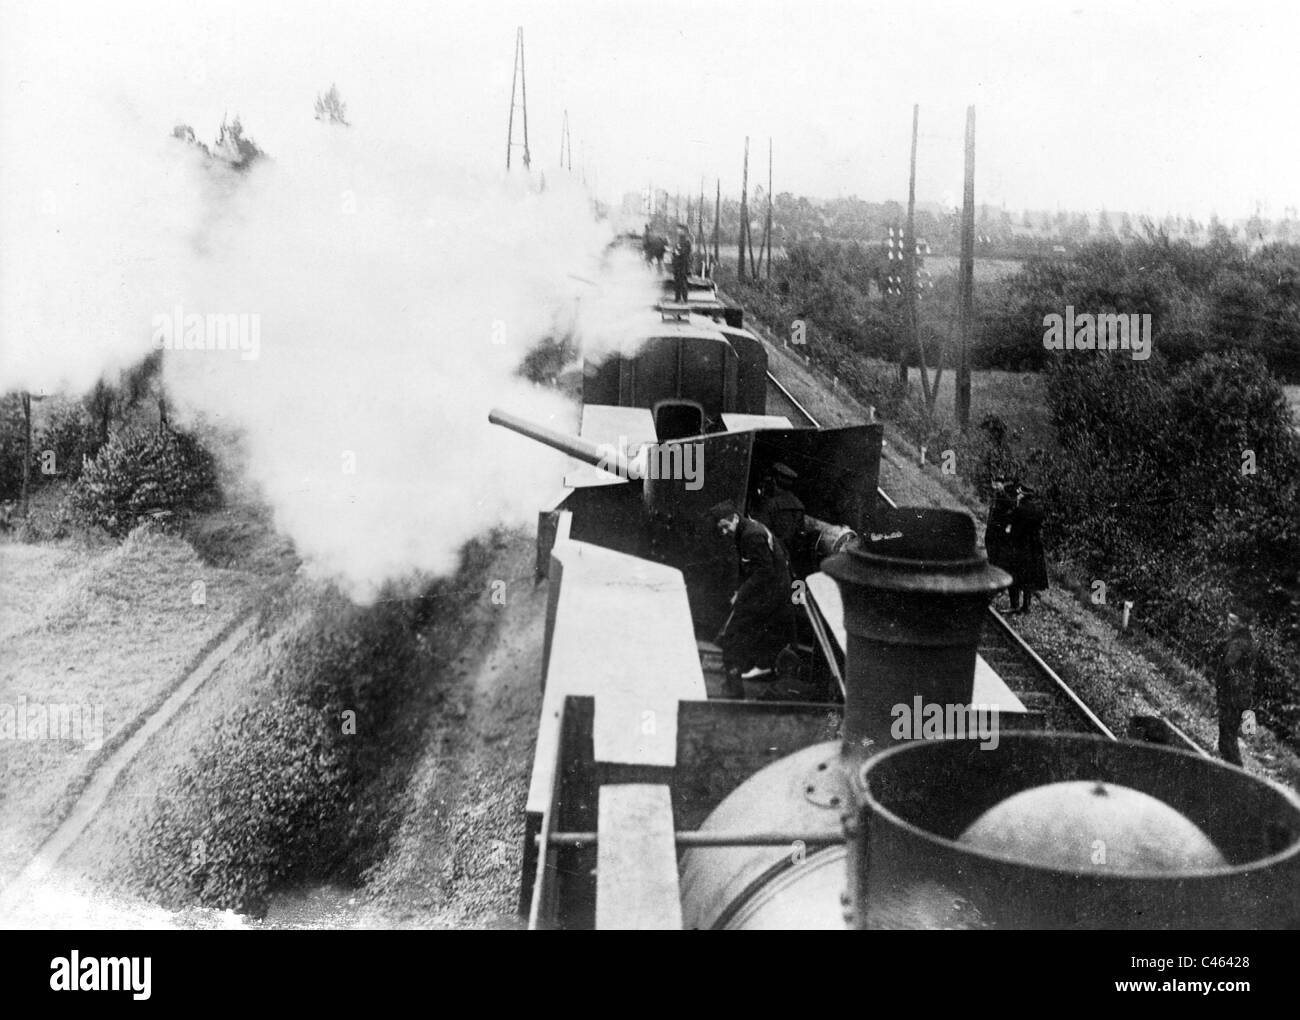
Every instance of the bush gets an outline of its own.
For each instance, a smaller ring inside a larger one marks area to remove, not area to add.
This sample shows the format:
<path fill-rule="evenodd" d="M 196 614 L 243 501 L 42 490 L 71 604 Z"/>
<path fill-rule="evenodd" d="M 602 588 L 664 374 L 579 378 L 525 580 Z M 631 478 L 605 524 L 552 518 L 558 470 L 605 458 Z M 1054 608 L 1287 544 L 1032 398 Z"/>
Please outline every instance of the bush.
<path fill-rule="evenodd" d="M 322 713 L 291 697 L 280 697 L 265 705 L 242 708 L 219 725 L 212 741 L 177 777 L 170 798 L 160 801 L 146 831 L 151 854 L 144 863 L 144 876 L 150 891 L 173 909 L 192 903 L 262 915 L 273 886 L 313 862 L 318 844 L 330 844 L 321 831 L 334 824 L 343 798 L 341 739 Z"/>
<path fill-rule="evenodd" d="M 79 523 L 101 527 L 116 537 L 123 536 L 144 519 L 206 508 L 217 500 L 215 465 L 211 456 L 191 434 L 166 428 L 130 427 L 115 434 L 82 473 L 67 497 L 72 516 Z"/>
<path fill-rule="evenodd" d="M 273 691 L 256 704 L 234 710 L 176 775 L 133 846 L 133 867 L 140 891 L 174 909 L 191 905 L 237 910 L 261 917 L 274 890 L 300 882 L 331 881 L 355 884 L 384 857 L 402 819 L 398 806 L 412 767 L 425 748 L 427 719 L 448 693 L 432 681 L 431 646 L 439 663 L 449 661 L 474 632 L 455 607 L 468 605 L 465 592 L 486 590 L 491 546 L 477 541 L 466 544 L 457 575 L 430 584 L 414 599 L 390 590 L 373 606 L 356 607 L 335 590 L 314 597 L 311 615 L 291 630 L 275 632 L 274 613 L 284 610 L 298 620 L 297 590 L 264 614 L 259 624 L 278 651 L 268 672 Z"/>
<path fill-rule="evenodd" d="M 1211 666 L 1224 632 L 1224 616 L 1231 605 L 1243 602 L 1258 613 L 1254 630 L 1260 644 L 1257 707 L 1294 742 L 1300 697 L 1295 610 L 1281 594 L 1294 579 L 1300 556 L 1300 525 L 1294 509 L 1300 501 L 1300 443 L 1293 434 L 1285 398 L 1261 359 L 1247 355 L 1207 355 L 1175 371 L 1156 358 L 1145 365 L 1114 357 L 1064 362 L 1048 375 L 1048 396 L 1063 456 L 1052 459 L 1042 477 L 1049 523 L 1059 548 L 1107 582 L 1112 599 L 1133 598 L 1154 630 L 1192 659 Z"/>

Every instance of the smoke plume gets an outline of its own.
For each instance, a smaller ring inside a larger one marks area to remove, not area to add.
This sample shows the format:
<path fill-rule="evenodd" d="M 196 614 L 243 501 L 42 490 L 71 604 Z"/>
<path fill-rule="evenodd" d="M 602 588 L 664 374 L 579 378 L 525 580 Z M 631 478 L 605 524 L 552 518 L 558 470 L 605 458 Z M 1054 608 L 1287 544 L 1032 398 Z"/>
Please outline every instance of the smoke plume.
<path fill-rule="evenodd" d="M 3 146 L 0 221 L 0 371 L 4 388 L 78 393 L 161 345 L 168 398 L 181 422 L 200 417 L 239 435 L 245 468 L 312 569 L 339 577 L 359 599 L 413 570 L 447 572 L 464 541 L 495 522 L 526 523 L 557 489 L 563 458 L 487 424 L 487 409 L 497 404 L 562 430 L 576 429 L 576 407 L 515 375 L 522 357 L 540 339 L 573 323 L 578 307 L 603 348 L 619 335 L 628 308 L 645 308 L 652 290 L 643 272 L 630 284 L 613 282 L 600 260 L 611 230 L 594 219 L 585 195 L 561 178 L 542 190 L 524 177 L 484 176 L 407 144 L 310 119 L 265 141 L 251 123 L 244 128 L 269 154 L 240 173 L 119 104 L 86 101 L 62 109 L 46 95 L 25 93 L 5 103 L 6 133 L 24 136 L 27 144 Z"/>

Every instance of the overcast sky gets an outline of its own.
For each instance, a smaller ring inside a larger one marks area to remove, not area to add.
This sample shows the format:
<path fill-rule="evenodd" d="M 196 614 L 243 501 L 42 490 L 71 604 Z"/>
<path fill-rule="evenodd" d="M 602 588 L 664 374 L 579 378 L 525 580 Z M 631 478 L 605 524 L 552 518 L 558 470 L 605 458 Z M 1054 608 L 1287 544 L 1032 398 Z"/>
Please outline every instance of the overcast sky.
<path fill-rule="evenodd" d="M 183 120 L 210 141 L 224 111 L 239 112 L 249 133 L 274 155 L 292 120 L 311 119 L 314 94 L 336 81 L 355 124 L 378 135 L 412 138 L 486 170 L 503 164 L 516 24 L 525 29 L 530 140 L 535 168 L 556 172 L 563 111 L 569 109 L 575 157 L 606 198 L 653 183 L 683 192 L 721 175 L 724 192 L 738 192 L 743 139 L 749 133 L 765 178 L 767 137 L 775 139 L 775 188 L 815 196 L 905 197 L 911 103 L 922 104 L 918 196 L 956 204 L 960 195 L 964 107 L 978 107 L 978 198 L 1012 209 L 1098 209 L 1245 216 L 1259 203 L 1271 216 L 1300 203 L 1300 138 L 1296 110 L 1300 21 L 1295 5 L 1280 3 L 885 3 L 552 3 L 223 0 L 213 4 L 4 2 L 0 19 L 0 145 L 15 145 L 13 104 L 38 101 L 55 111 L 81 96 L 95 96 L 126 117 L 163 132 Z"/>

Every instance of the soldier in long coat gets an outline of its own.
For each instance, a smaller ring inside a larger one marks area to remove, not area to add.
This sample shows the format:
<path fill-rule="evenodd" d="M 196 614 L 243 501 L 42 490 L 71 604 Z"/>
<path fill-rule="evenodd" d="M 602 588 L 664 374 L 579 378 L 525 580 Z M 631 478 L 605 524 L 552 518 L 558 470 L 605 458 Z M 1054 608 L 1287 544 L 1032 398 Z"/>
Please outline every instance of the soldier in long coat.
<path fill-rule="evenodd" d="M 1043 513 L 1036 500 L 1036 491 L 1021 483 L 1016 489 L 1016 504 L 1010 513 L 1008 539 L 1008 562 L 1006 567 L 1013 579 L 1009 594 L 1012 612 L 1030 613 L 1034 593 L 1044 591 L 1049 587 L 1044 545 L 1042 538 Z"/>
<path fill-rule="evenodd" d="M 1010 550 L 1009 539 L 1011 515 L 1015 507 L 1014 487 L 1015 483 L 1005 478 L 997 478 L 992 481 L 993 496 L 988 515 L 985 536 L 985 547 L 990 564 L 1009 571 Z"/>
<path fill-rule="evenodd" d="M 771 669 L 781 651 L 796 640 L 795 619 L 791 577 L 785 550 L 769 529 L 759 522 L 740 514 L 732 502 L 724 501 L 710 509 L 709 514 L 720 534 L 734 537 L 739 564 L 740 585 L 732 599 L 732 611 L 715 641 L 722 649 L 728 695 L 741 697 L 740 675 L 754 669 Z"/>

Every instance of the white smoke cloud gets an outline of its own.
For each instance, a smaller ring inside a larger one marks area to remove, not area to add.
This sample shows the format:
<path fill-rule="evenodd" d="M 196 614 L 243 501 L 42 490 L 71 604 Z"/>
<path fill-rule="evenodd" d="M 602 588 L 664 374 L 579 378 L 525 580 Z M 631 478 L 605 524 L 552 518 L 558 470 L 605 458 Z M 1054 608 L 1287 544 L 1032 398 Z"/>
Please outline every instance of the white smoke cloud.
<path fill-rule="evenodd" d="M 498 404 L 554 427 L 576 431 L 577 408 L 516 376 L 521 358 L 542 336 L 572 321 L 577 302 L 606 309 L 592 318 L 617 333 L 610 302 L 646 302 L 652 291 L 644 273 L 632 289 L 605 286 L 599 259 L 612 231 L 594 219 L 584 194 L 560 178 L 539 193 L 524 177 L 476 176 L 458 164 L 367 132 L 364 126 L 329 127 L 309 117 L 266 142 L 251 123 L 244 127 L 271 155 L 243 175 L 209 166 L 197 150 L 169 137 L 172 124 L 146 121 L 121 104 L 82 98 L 62 106 L 48 95 L 22 95 L 4 104 L 6 143 L 0 165 L 0 387 L 77 393 L 151 351 L 158 323 L 188 316 L 243 316 L 257 327 L 257 350 L 171 349 L 163 357 L 168 395 L 179 419 L 200 415 L 241 435 L 247 470 L 312 568 L 341 578 L 357 598 L 371 597 L 382 582 L 417 570 L 447 572 L 464 541 L 496 522 L 526 523 L 557 489 L 564 458 L 487 424 L 487 410 Z"/>
<path fill-rule="evenodd" d="M 138 327 L 167 294 L 177 291 L 189 266 L 190 236 L 197 221 L 201 195 L 196 160 L 169 141 L 170 124 L 141 132 L 129 108 L 89 97 L 73 99 L 40 81 L 15 81 L 11 74 L 0 81 L 0 371 L 0 383 L 7 389 L 85 391 L 104 373 L 119 370 L 146 353 L 149 338 Z"/>
<path fill-rule="evenodd" d="M 523 355 L 550 331 L 572 298 L 575 274 L 590 273 L 607 236 L 577 194 L 553 188 L 539 195 L 518 181 L 482 181 L 398 146 L 379 145 L 360 131 L 311 125 L 294 147 L 255 168 L 220 205 L 203 240 L 207 251 L 186 291 L 175 298 L 188 312 L 258 315 L 260 331 L 256 360 L 221 350 L 168 351 L 165 361 L 169 389 L 183 404 L 237 425 L 246 433 L 252 473 L 307 560 L 328 572 L 341 574 L 359 595 L 413 569 L 446 572 L 462 542 L 494 522 L 530 522 L 564 469 L 560 458 L 487 425 L 487 412 L 495 403 L 565 430 L 575 426 L 576 409 L 514 374 Z"/>

